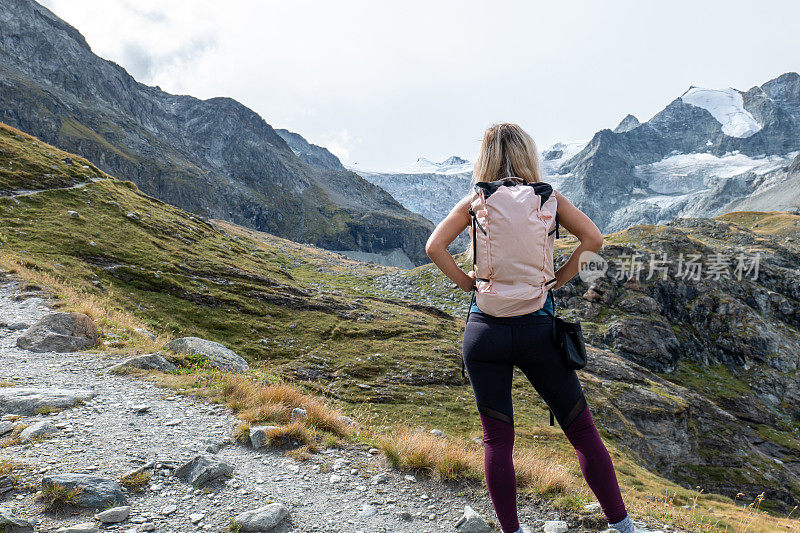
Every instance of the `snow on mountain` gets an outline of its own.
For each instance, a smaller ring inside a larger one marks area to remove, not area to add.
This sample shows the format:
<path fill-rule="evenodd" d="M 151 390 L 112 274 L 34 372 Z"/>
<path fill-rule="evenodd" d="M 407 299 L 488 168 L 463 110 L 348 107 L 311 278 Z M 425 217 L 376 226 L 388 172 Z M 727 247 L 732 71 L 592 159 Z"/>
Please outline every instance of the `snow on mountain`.
<path fill-rule="evenodd" d="M 746 138 L 760 131 L 762 127 L 749 112 L 745 110 L 742 94 L 733 88 L 721 89 L 708 89 L 696 87 L 691 87 L 680 99 L 685 103 L 705 109 L 721 124 L 723 133 L 731 137 Z"/>

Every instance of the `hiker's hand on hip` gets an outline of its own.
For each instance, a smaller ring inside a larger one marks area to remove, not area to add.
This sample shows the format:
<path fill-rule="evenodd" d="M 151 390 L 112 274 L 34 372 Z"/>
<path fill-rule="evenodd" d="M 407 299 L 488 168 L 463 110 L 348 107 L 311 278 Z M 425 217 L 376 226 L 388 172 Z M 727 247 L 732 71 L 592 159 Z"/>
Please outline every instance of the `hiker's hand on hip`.
<path fill-rule="evenodd" d="M 461 290 L 468 292 L 473 290 L 475 286 L 475 275 L 474 271 L 469 271 L 466 275 L 463 282 L 460 282 L 458 285 Z"/>

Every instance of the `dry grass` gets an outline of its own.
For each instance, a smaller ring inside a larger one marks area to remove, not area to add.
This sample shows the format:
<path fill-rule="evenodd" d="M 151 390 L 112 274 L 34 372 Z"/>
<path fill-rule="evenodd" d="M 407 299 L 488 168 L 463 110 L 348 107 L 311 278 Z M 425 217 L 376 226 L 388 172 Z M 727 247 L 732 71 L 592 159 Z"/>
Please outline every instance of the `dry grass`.
<path fill-rule="evenodd" d="M 149 483 L 153 475 L 148 470 L 139 470 L 137 471 L 123 476 L 120 481 L 122 486 L 134 492 L 143 492 Z"/>
<path fill-rule="evenodd" d="M 304 393 L 298 388 L 287 383 L 267 384 L 256 383 L 242 376 L 225 374 L 222 379 L 222 399 L 233 409 L 238 412 L 239 418 L 250 423 L 264 422 L 287 423 L 291 417 L 291 410 L 297 406 L 307 410 L 305 420 L 292 422 L 284 427 L 300 427 L 311 428 L 334 434 L 339 437 L 350 435 L 354 430 L 341 418 L 345 415 L 321 398 Z"/>
<path fill-rule="evenodd" d="M 30 425 L 23 423 L 17 423 L 14 427 L 10 435 L 0 440 L 0 448 L 4 448 L 15 445 L 21 444 L 20 436 L 21 432 Z"/>
<path fill-rule="evenodd" d="M 23 467 L 23 464 L 10 459 L 2 459 L 0 462 L 0 476 L 9 475 L 15 470 Z"/>
<path fill-rule="evenodd" d="M 46 511 L 57 512 L 77 506 L 79 496 L 81 492 L 80 488 L 76 487 L 70 490 L 61 485 L 43 485 L 41 492 L 37 495 L 36 499 L 42 503 Z"/>
<path fill-rule="evenodd" d="M 405 468 L 438 474 L 441 479 L 483 479 L 483 448 L 471 442 L 434 436 L 423 431 L 397 427 L 393 432 L 378 437 L 378 445 L 383 451 L 390 464 L 396 468 Z M 528 488 L 540 495 L 561 493 L 576 487 L 576 480 L 560 463 L 535 451 L 526 451 L 514 456 L 516 474 L 518 486 Z"/>
<path fill-rule="evenodd" d="M 315 442 L 315 434 L 304 422 L 297 420 L 285 425 L 276 427 L 266 432 L 266 439 L 267 446 L 279 446 L 287 444 L 299 444 L 303 445 Z"/>

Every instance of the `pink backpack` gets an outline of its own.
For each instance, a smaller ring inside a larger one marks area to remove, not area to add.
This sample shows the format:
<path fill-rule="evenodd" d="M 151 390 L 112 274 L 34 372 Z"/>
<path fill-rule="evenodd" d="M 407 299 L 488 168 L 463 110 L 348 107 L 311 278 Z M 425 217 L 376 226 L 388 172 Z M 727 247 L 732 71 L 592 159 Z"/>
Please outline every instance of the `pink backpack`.
<path fill-rule="evenodd" d="M 550 286 L 555 282 L 553 260 L 554 239 L 558 237 L 557 200 L 550 185 L 542 182 L 528 184 L 517 176 L 489 182 L 479 182 L 474 187 L 474 195 L 469 213 L 472 217 L 473 267 L 476 278 L 476 303 L 481 312 L 498 317 L 517 316 L 537 311 L 543 307 Z"/>

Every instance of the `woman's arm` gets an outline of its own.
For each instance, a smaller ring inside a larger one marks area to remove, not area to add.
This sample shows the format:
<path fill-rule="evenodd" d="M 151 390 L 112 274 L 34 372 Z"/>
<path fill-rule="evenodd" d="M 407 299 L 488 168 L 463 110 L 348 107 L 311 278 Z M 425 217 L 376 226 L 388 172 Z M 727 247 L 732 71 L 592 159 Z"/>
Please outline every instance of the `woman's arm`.
<path fill-rule="evenodd" d="M 431 234 L 425 246 L 426 253 L 436 266 L 462 290 L 469 291 L 474 288 L 474 274 L 468 275 L 458 266 L 447 248 L 471 222 L 469 211 L 471 196 L 465 196 L 438 225 Z"/>
<path fill-rule="evenodd" d="M 566 263 L 555 272 L 556 282 L 552 288 L 556 289 L 562 286 L 578 273 L 590 258 L 590 255 L 583 252 L 597 252 L 603 246 L 603 236 L 597 227 L 588 216 L 573 205 L 566 197 L 556 191 L 558 218 L 559 223 L 580 241 L 579 246 L 574 250 Z"/>

